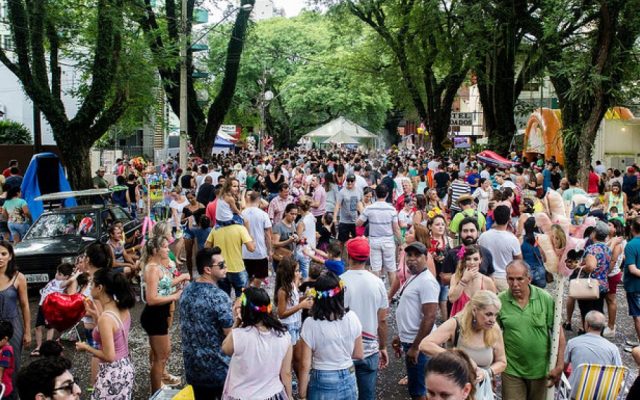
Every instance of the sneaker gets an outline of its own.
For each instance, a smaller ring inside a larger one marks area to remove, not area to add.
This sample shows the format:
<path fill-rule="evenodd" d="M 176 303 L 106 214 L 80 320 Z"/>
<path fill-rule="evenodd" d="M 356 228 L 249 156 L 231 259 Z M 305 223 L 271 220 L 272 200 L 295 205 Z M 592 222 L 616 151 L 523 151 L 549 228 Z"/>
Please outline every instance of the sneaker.
<path fill-rule="evenodd" d="M 164 373 L 162 379 L 162 383 L 167 386 L 175 386 L 180 385 L 182 381 L 180 377 L 172 375 L 168 373 Z"/>
<path fill-rule="evenodd" d="M 636 347 L 640 345 L 640 343 L 638 341 L 626 340 L 625 343 L 626 346 L 632 347 Z"/>
<path fill-rule="evenodd" d="M 611 338 L 615 337 L 615 332 L 616 334 L 615 327 L 613 328 L 615 329 L 610 329 L 607 325 L 604 330 L 602 336 L 607 338 Z"/>
<path fill-rule="evenodd" d="M 628 353 L 631 353 L 632 351 L 636 346 L 624 346 L 623 350 Z"/>

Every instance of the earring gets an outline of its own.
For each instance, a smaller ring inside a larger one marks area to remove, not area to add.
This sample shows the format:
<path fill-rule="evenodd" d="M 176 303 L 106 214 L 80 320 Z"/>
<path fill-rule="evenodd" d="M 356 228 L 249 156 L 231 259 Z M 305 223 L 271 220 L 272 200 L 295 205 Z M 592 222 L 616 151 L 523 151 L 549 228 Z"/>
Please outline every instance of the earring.
<path fill-rule="evenodd" d="M 476 317 L 474 313 L 473 315 L 472 324 L 475 326 L 477 323 Z"/>

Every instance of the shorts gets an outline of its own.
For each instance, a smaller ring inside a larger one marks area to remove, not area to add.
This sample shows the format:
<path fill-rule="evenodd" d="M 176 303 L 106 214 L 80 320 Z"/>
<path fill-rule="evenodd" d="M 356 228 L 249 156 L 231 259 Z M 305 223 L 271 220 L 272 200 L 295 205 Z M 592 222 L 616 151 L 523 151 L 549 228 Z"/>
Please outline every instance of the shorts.
<path fill-rule="evenodd" d="M 43 316 L 42 306 L 39 306 L 38 309 L 36 318 L 36 322 L 35 327 L 43 326 L 48 328 L 44 315 Z"/>
<path fill-rule="evenodd" d="M 446 302 L 448 301 L 449 285 L 444 285 L 440 284 L 440 290 L 439 295 L 438 302 Z"/>
<path fill-rule="evenodd" d="M 153 306 L 146 304 L 140 318 L 141 325 L 148 336 L 163 336 L 168 334 L 169 328 L 169 320 L 171 303 L 161 305 Z"/>
<path fill-rule="evenodd" d="M 291 344 L 294 345 L 300 340 L 301 327 L 300 323 L 289 324 L 285 323 L 284 324 L 288 331 L 290 335 L 291 339 Z"/>
<path fill-rule="evenodd" d="M 247 272 L 250 278 L 265 279 L 268 277 L 268 258 L 262 259 L 243 259 L 244 264 Z"/>
<path fill-rule="evenodd" d="M 617 290 L 618 286 L 622 280 L 623 276 L 623 275 L 622 271 L 617 274 L 612 276 L 607 277 L 608 283 L 608 293 L 614 294 L 614 296 L 617 292 Z"/>
<path fill-rule="evenodd" d="M 626 295 L 627 301 L 628 303 L 629 315 L 635 318 L 636 317 L 640 317 L 640 292 L 627 292 Z"/>
<path fill-rule="evenodd" d="M 396 250 L 397 248 L 394 240 L 379 240 L 372 239 L 370 242 L 370 262 L 372 271 L 378 272 L 383 269 L 388 272 L 394 272 L 397 270 L 396 259 Z"/>
<path fill-rule="evenodd" d="M 343 243 L 347 241 L 351 238 L 355 238 L 356 236 L 356 227 L 355 223 L 339 223 L 338 226 L 338 240 Z"/>

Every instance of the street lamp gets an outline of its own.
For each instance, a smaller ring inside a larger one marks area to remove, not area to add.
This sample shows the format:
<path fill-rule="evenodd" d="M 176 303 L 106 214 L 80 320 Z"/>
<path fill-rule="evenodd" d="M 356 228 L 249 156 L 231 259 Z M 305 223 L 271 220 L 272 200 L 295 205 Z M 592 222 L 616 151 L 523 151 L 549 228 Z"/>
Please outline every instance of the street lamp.
<path fill-rule="evenodd" d="M 179 153 L 180 163 L 180 167 L 186 171 L 187 162 L 188 126 L 188 120 L 187 115 L 188 111 L 187 70 L 187 59 L 188 49 L 192 47 L 188 45 L 188 38 L 189 34 L 187 20 L 187 0 L 182 0 L 181 6 L 180 55 L 180 114 L 180 149 Z M 244 4 L 228 12 L 223 19 L 210 27 L 200 36 L 193 42 L 196 43 L 203 38 L 212 30 L 228 19 L 236 11 L 252 12 L 253 4 Z"/>
<path fill-rule="evenodd" d="M 274 93 L 270 90 L 265 90 L 266 84 L 266 71 L 262 78 L 257 82 L 262 86 L 262 91 L 259 105 L 260 109 L 261 124 L 259 138 L 260 144 L 259 148 L 261 152 L 264 152 L 264 142 L 263 142 L 266 137 L 266 108 L 270 102 L 274 100 L 280 96 L 289 89 L 298 85 L 294 82 L 290 84 L 283 87 L 278 94 L 274 96 Z M 290 140 L 290 134 L 291 132 L 289 128 L 289 142 Z"/>

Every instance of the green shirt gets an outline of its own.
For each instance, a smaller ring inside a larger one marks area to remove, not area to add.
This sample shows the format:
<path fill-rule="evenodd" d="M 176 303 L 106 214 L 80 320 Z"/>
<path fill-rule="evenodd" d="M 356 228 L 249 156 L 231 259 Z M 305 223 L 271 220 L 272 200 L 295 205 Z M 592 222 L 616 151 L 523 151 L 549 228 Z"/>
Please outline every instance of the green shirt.
<path fill-rule="evenodd" d="M 109 185 L 107 180 L 99 176 L 95 176 L 92 180 L 94 187 L 101 188 L 108 188 Z"/>
<path fill-rule="evenodd" d="M 484 215 L 480 212 L 473 208 L 469 208 L 460 212 L 456 213 L 450 224 L 449 230 L 454 233 L 459 233 L 459 225 L 462 220 L 466 217 L 473 217 L 477 219 L 480 232 L 483 228 L 485 226 L 486 222 Z"/>
<path fill-rule="evenodd" d="M 554 318 L 554 300 L 548 292 L 532 285 L 528 285 L 531 291 L 528 305 L 523 309 L 518 305 L 517 301 L 512 295 L 510 290 L 504 291 L 498 295 L 503 305 L 498 316 L 498 322 L 503 330 L 504 345 L 507 359 L 506 373 L 513 376 L 529 379 L 541 379 L 547 375 L 551 346 L 551 335 Z"/>
<path fill-rule="evenodd" d="M 246 181 L 246 186 L 247 190 L 249 190 L 253 189 L 254 186 L 257 181 L 257 177 L 252 175 L 248 175 Z"/>

